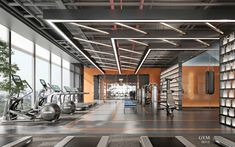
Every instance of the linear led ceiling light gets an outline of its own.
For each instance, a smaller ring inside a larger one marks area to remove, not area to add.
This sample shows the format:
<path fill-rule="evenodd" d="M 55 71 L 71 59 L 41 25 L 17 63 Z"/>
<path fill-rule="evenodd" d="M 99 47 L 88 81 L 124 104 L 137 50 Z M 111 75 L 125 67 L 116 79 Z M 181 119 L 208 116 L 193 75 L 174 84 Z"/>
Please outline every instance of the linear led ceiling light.
<path fill-rule="evenodd" d="M 209 50 L 213 51 L 218 50 L 220 49 L 215 49 L 201 48 L 151 48 L 151 51 L 211 51 Z M 148 58 L 148 60 L 151 59 L 171 59 L 169 58 L 161 58 L 155 57 L 157 58 Z"/>
<path fill-rule="evenodd" d="M 134 68 L 136 67 L 125 65 L 121 65 L 123 67 L 130 68 Z"/>
<path fill-rule="evenodd" d="M 104 58 L 95 56 L 91 56 L 92 58 L 97 59 L 110 61 L 116 61 L 116 60 L 108 58 Z"/>
<path fill-rule="evenodd" d="M 87 26 L 76 23 L 69 23 L 72 25 L 84 28 L 98 32 L 105 34 L 107 34 L 108 36 L 109 32 L 108 32 L 94 28 Z"/>
<path fill-rule="evenodd" d="M 126 68 L 122 68 L 122 70 L 131 71 L 136 71 L 134 69 Z"/>
<path fill-rule="evenodd" d="M 199 39 L 194 40 L 204 45 L 204 46 L 208 46 L 207 47 L 211 45 Z"/>
<path fill-rule="evenodd" d="M 126 56 L 119 56 L 122 58 L 134 60 L 139 61 L 139 59 Z"/>
<path fill-rule="evenodd" d="M 137 41 L 132 39 L 128 39 L 128 41 L 136 43 L 142 45 L 147 46 L 149 45 L 143 42 Z"/>
<path fill-rule="evenodd" d="M 135 51 L 123 48 L 119 47 L 118 49 L 124 51 L 133 53 L 138 54 L 142 55 L 141 54 L 143 53 Z"/>
<path fill-rule="evenodd" d="M 104 65 L 99 65 L 103 68 L 117 69 L 116 68 L 116 67 Z"/>
<path fill-rule="evenodd" d="M 123 61 L 119 61 L 122 63 L 124 63 L 134 65 L 139 65 L 136 63 L 129 62 Z"/>
<path fill-rule="evenodd" d="M 160 24 L 161 24 L 169 28 L 173 29 L 173 30 L 182 34 L 185 35 L 186 33 L 179 29 L 170 25 L 166 23 L 161 22 Z"/>
<path fill-rule="evenodd" d="M 76 37 L 73 37 L 74 39 L 85 42 L 99 45 L 109 47 L 111 48 L 112 46 L 108 44 L 101 43 L 94 41 L 84 39 Z"/>
<path fill-rule="evenodd" d="M 47 21 L 50 26 L 60 35 L 67 41 L 75 48 L 90 62 L 103 74 L 104 74 L 104 71 L 95 64 L 84 52 L 80 50 L 81 49 L 77 47 L 64 33 L 53 23 L 49 21 Z"/>
<path fill-rule="evenodd" d="M 178 44 L 172 41 L 166 40 L 167 39 L 162 39 L 162 41 L 166 42 L 175 46 L 178 46 Z"/>
<path fill-rule="evenodd" d="M 115 41 L 115 40 L 111 38 L 111 41 L 113 48 L 114 53 L 117 66 L 119 74 L 121 74 L 121 69 L 120 65 L 119 58 L 116 46 Z"/>
<path fill-rule="evenodd" d="M 137 71 L 136 69 L 135 74 L 137 74 L 142 65 L 148 56 L 151 51 L 151 49 L 149 49 L 145 55 L 141 62 L 137 68 Z"/>
<path fill-rule="evenodd" d="M 215 31 L 221 34 L 224 34 L 223 30 L 222 32 L 221 30 L 210 23 L 206 22 L 205 24 Z"/>
<path fill-rule="evenodd" d="M 122 23 L 115 23 L 115 24 L 126 28 L 131 29 L 138 32 L 145 34 L 146 34 L 148 33 L 144 31 L 133 27 L 127 25 Z"/>
<path fill-rule="evenodd" d="M 93 52 L 103 54 L 109 55 L 113 56 L 113 54 L 111 53 L 100 51 L 88 49 L 83 49 L 90 52 Z"/>
<path fill-rule="evenodd" d="M 117 65 L 113 63 L 101 62 L 97 61 L 96 63 L 107 65 L 112 65 L 116 66 Z"/>

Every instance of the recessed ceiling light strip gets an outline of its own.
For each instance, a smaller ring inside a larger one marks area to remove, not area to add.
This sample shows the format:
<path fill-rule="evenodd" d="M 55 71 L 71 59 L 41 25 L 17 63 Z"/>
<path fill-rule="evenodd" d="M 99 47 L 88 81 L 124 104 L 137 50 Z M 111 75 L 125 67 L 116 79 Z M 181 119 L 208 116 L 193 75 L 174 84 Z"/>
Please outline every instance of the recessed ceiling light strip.
<path fill-rule="evenodd" d="M 139 59 L 130 57 L 124 56 L 119 56 L 122 58 L 134 60 L 139 61 Z"/>
<path fill-rule="evenodd" d="M 105 60 L 110 61 L 116 61 L 116 60 L 108 58 L 104 58 L 95 56 L 91 56 L 92 58 L 97 59 Z"/>
<path fill-rule="evenodd" d="M 149 45 L 143 42 L 137 41 L 132 39 L 128 39 L 128 41 L 136 43 L 142 45 L 147 46 Z"/>
<path fill-rule="evenodd" d="M 134 69 L 126 68 L 122 68 L 122 70 L 131 71 L 136 71 Z"/>
<path fill-rule="evenodd" d="M 47 21 L 49 25 L 53 28 L 54 28 L 55 31 L 59 34 L 67 41 L 75 48 L 88 60 L 91 62 L 89 63 L 92 63 L 100 72 L 104 74 L 104 71 L 95 64 L 89 57 L 76 46 L 63 32 L 53 23 L 49 21 Z"/>
<path fill-rule="evenodd" d="M 162 39 L 162 41 L 166 42 L 175 46 L 178 46 L 178 44 L 172 41 L 166 40 L 167 39 Z"/>
<path fill-rule="evenodd" d="M 142 65 L 148 56 L 151 51 L 151 49 L 149 49 L 142 60 L 135 73 L 136 74 L 137 74 Z"/>
<path fill-rule="evenodd" d="M 74 39 L 85 42 L 99 45 L 109 47 L 113 47 L 111 45 L 98 42 L 84 39 L 76 37 L 73 37 Z"/>
<path fill-rule="evenodd" d="M 122 63 L 124 63 L 134 65 L 139 65 L 136 63 L 129 62 L 123 61 L 119 61 Z"/>
<path fill-rule="evenodd" d="M 210 23 L 206 22 L 205 24 L 215 31 L 221 34 L 224 34 L 223 30 L 222 32 L 221 30 Z"/>
<path fill-rule="evenodd" d="M 80 24 L 76 23 L 71 23 L 69 24 L 73 25 L 84 28 L 98 32 L 105 34 L 107 34 L 108 36 L 109 32 L 108 32 L 94 28 Z"/>
<path fill-rule="evenodd" d="M 141 54 L 143 53 L 135 51 L 123 48 L 119 47 L 118 49 L 124 51 L 133 53 L 138 54 L 142 55 Z"/>
<path fill-rule="evenodd" d="M 213 23 L 214 21 L 214 23 L 218 22 L 231 23 L 235 22 L 235 20 L 233 19 L 216 19 L 212 20 L 214 19 L 207 20 L 209 19 L 201 20 L 203 19 L 199 20 L 200 19 L 196 20 L 168 20 L 170 19 L 166 20 L 146 20 L 148 19 L 144 20 L 61 20 L 51 19 L 47 19 L 47 21 L 54 22 L 83 22 L 87 23 L 96 22 L 102 22 L 102 23 L 106 22 L 113 23 L 117 22 L 122 23 L 146 23 L 144 22 L 152 23 L 156 23 L 160 22 L 159 23 L 163 22 L 168 23 L 175 23 L 179 22 L 180 23 L 184 22 L 189 23 L 198 23 L 209 22 Z"/>
<path fill-rule="evenodd" d="M 126 28 L 131 29 L 138 32 L 145 34 L 146 34 L 148 33 L 144 31 L 133 27 L 127 25 L 122 23 L 115 23 L 115 24 Z"/>
<path fill-rule="evenodd" d="M 185 35 L 186 33 L 179 29 L 170 25 L 166 23 L 161 22 L 160 24 L 161 24 L 176 31 L 177 32 L 181 33 L 181 34 Z"/>
<path fill-rule="evenodd" d="M 109 53 L 95 50 L 87 49 L 83 49 L 90 52 L 93 52 L 103 54 L 114 56 L 112 53 Z"/>
<path fill-rule="evenodd" d="M 120 74 L 121 74 L 121 70 L 119 58 L 118 53 L 115 42 L 115 40 L 111 38 L 111 41 L 113 48 L 114 53 L 117 66 L 119 73 Z"/>
<path fill-rule="evenodd" d="M 204 45 L 204 46 L 208 46 L 207 47 L 211 45 L 199 39 L 194 40 Z"/>
<path fill-rule="evenodd" d="M 130 68 L 134 68 L 136 67 L 125 65 L 121 65 L 123 67 Z"/>
<path fill-rule="evenodd" d="M 152 51 L 208 51 L 206 50 L 211 51 L 209 50 L 213 51 L 220 50 L 218 49 L 212 49 L 204 48 L 206 49 L 200 48 L 165 48 L 167 49 L 159 48 L 151 48 Z M 158 59 L 157 57 L 156 59 Z M 159 59 L 161 59 L 160 57 Z"/>
<path fill-rule="evenodd" d="M 118 69 L 116 67 L 104 65 L 99 65 L 103 68 L 107 68 L 114 69 Z"/>
<path fill-rule="evenodd" d="M 101 62 L 97 61 L 96 63 L 107 65 L 112 65 L 116 66 L 116 64 L 104 62 Z"/>

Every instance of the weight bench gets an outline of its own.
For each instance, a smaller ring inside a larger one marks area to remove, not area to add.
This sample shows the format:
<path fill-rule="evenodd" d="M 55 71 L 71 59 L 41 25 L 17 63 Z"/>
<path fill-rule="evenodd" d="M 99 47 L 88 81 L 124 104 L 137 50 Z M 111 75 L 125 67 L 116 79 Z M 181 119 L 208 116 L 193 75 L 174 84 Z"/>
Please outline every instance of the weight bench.
<path fill-rule="evenodd" d="M 132 108 L 136 110 L 137 113 L 137 105 L 135 101 L 131 100 L 125 100 L 124 103 L 124 112 L 125 114 L 125 109 L 128 108 Z"/>

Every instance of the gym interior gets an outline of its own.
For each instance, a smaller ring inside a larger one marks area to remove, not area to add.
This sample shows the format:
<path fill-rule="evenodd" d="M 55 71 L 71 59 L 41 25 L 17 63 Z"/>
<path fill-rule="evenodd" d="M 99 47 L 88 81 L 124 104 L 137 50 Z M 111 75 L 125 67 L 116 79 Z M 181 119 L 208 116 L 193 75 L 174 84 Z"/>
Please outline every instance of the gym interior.
<path fill-rule="evenodd" d="M 37 147 L 86 147 L 184 147 L 216 147 L 220 146 L 229 147 L 235 147 L 235 28 L 235 2 L 231 0 L 193 0 L 189 1 L 183 0 L 154 0 L 111 0 L 107 1 L 101 0 L 0 0 L 0 9 L 0 146 L 7 147 L 18 147 L 22 146 Z"/>

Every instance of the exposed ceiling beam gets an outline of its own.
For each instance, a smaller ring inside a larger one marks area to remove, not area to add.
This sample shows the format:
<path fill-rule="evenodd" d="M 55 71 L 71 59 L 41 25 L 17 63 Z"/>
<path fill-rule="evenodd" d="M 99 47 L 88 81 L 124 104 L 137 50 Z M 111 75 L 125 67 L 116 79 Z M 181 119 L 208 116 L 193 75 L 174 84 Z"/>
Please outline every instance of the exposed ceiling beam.
<path fill-rule="evenodd" d="M 147 2 L 143 3 L 143 6 L 169 6 L 174 7 L 191 6 L 223 6 L 235 6 L 235 3 L 233 2 L 216 2 L 212 3 L 206 2 L 174 2 Z M 65 3 L 65 5 L 69 5 L 86 6 L 108 6 L 110 5 L 109 2 L 77 2 L 73 3 Z M 122 6 L 138 6 L 140 5 L 139 2 L 126 2 L 122 3 Z M 121 4 L 117 3 L 114 3 L 115 6 L 119 6 Z"/>
<path fill-rule="evenodd" d="M 51 20 L 55 22 L 72 22 L 70 21 L 77 22 L 110 22 L 114 23 L 117 22 L 121 23 L 128 22 L 166 22 L 164 23 L 173 22 L 235 22 L 235 15 L 230 15 L 235 13 L 235 9 L 233 7 L 225 8 L 219 8 L 203 10 L 197 9 L 145 9 L 141 11 L 137 9 L 126 9 L 121 11 L 119 10 L 112 10 L 100 8 L 93 7 L 89 8 L 76 10 L 71 9 L 69 10 L 48 9 L 44 9 L 43 18 L 46 19 Z"/>

